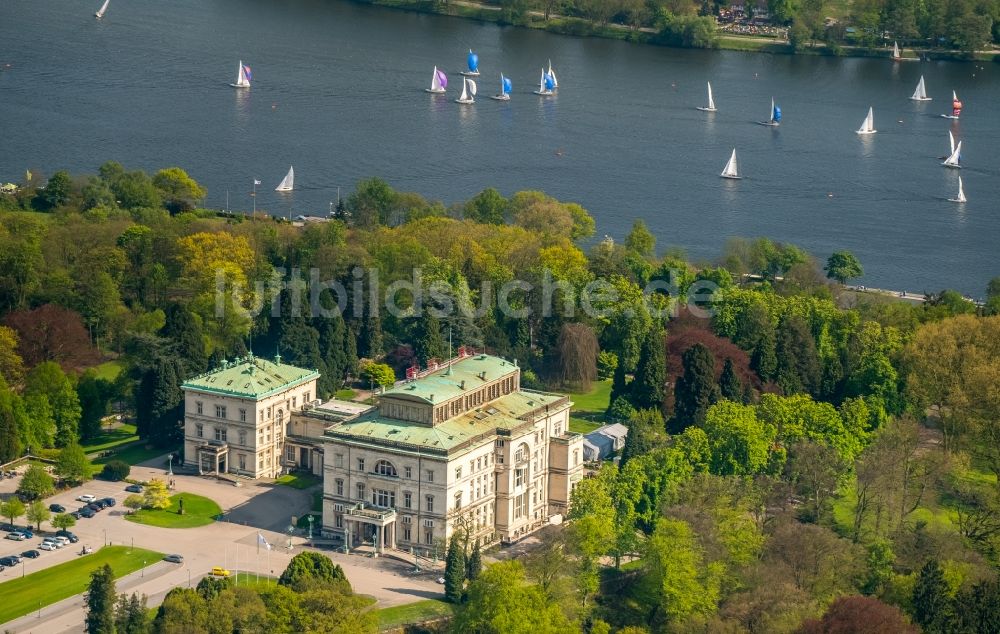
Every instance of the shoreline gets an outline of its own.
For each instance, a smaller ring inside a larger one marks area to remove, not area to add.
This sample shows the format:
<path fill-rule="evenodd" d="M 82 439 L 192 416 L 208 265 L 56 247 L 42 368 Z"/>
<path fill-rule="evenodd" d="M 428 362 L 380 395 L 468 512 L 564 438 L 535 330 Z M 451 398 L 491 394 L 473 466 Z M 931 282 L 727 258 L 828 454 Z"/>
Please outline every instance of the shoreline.
<path fill-rule="evenodd" d="M 676 47 L 653 40 L 659 32 L 647 27 L 635 29 L 619 24 L 598 25 L 581 18 L 551 15 L 546 21 L 541 11 L 528 11 L 526 18 L 516 23 L 506 18 L 502 7 L 480 3 L 473 0 L 452 0 L 446 3 L 433 0 L 352 0 L 356 3 L 404 11 L 474 20 L 519 28 L 540 30 L 559 35 L 603 38 L 668 48 L 697 48 L 693 47 Z M 788 55 L 805 55 L 834 57 L 881 58 L 890 61 L 890 51 L 886 49 L 874 49 L 843 45 L 832 48 L 821 42 L 812 42 L 796 51 L 788 41 L 761 36 L 745 36 L 730 34 L 716 30 L 714 47 L 700 50 L 723 50 Z M 969 52 L 905 48 L 907 52 L 917 52 L 928 61 L 987 62 L 1000 62 L 1000 50 Z"/>

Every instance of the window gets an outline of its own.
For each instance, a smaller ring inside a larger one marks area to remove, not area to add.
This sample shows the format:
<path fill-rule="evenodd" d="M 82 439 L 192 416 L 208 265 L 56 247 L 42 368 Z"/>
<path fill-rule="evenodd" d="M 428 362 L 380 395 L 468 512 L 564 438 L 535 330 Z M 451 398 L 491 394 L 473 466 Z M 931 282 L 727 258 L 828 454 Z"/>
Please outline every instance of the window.
<path fill-rule="evenodd" d="M 434 511 L 434 495 L 426 495 L 426 509 L 429 513 Z"/>
<path fill-rule="evenodd" d="M 410 509 L 412 506 L 412 493 L 407 491 L 408 492 L 404 492 L 404 500 L 403 502 L 404 508 Z"/>
<path fill-rule="evenodd" d="M 247 420 L 247 414 L 246 409 L 241 408 L 239 411 L 240 419 L 241 422 L 246 422 Z"/>
<path fill-rule="evenodd" d="M 453 508 L 457 510 L 462 508 L 462 491 L 458 491 L 453 498 L 455 503 Z"/>
<path fill-rule="evenodd" d="M 462 467 L 460 466 L 455 468 L 455 478 L 457 479 L 461 479 L 462 477 Z"/>
<path fill-rule="evenodd" d="M 395 492 L 391 491 L 377 489 L 373 489 L 372 498 L 372 503 L 377 506 L 389 508 L 395 506 Z"/>
<path fill-rule="evenodd" d="M 427 468 L 426 473 L 426 481 L 429 482 L 433 482 L 434 480 L 434 474 L 433 470 Z"/>
<path fill-rule="evenodd" d="M 310 396 L 311 396 L 310 392 L 305 392 L 303 398 L 303 403 L 305 404 L 310 402 Z"/>
<path fill-rule="evenodd" d="M 196 404 L 196 411 L 198 415 L 203 414 L 203 404 L 201 401 L 197 401 Z"/>
<path fill-rule="evenodd" d="M 259 460 L 259 467 L 258 467 L 261 471 L 264 467 L 264 461 L 262 456 Z"/>
<path fill-rule="evenodd" d="M 217 418 L 226 418 L 226 406 L 216 405 L 215 408 L 215 414 Z"/>
<path fill-rule="evenodd" d="M 562 427 L 561 423 L 557 423 L 555 426 L 554 433 L 555 436 L 559 436 L 562 435 Z"/>
<path fill-rule="evenodd" d="M 408 527 L 404 527 L 403 530 L 403 541 L 407 542 L 411 541 L 411 529 Z"/>
<path fill-rule="evenodd" d="M 424 536 L 425 544 L 429 545 L 433 544 L 433 531 L 425 531 Z"/>
<path fill-rule="evenodd" d="M 357 483 L 356 487 L 357 493 L 357 499 L 361 500 L 365 500 L 365 487 L 364 483 Z"/>
<path fill-rule="evenodd" d="M 363 472 L 365 469 L 365 459 L 361 457 L 357 458 L 357 470 Z"/>
<path fill-rule="evenodd" d="M 579 450 L 574 450 L 573 455 L 573 465 L 576 466 L 579 464 Z"/>
<path fill-rule="evenodd" d="M 478 470 L 482 469 L 482 457 L 478 458 L 477 457 L 476 466 L 476 470 Z"/>
<path fill-rule="evenodd" d="M 214 427 L 214 436 L 216 441 L 225 442 L 227 439 L 227 432 L 226 428 Z"/>
<path fill-rule="evenodd" d="M 409 466 L 405 466 L 404 469 L 404 477 L 408 479 L 412 479 L 412 468 Z"/>
<path fill-rule="evenodd" d="M 338 468 L 343 468 L 343 458 L 344 458 L 343 454 L 335 454 L 334 457 L 334 466 Z"/>
<path fill-rule="evenodd" d="M 290 462 L 295 462 L 295 447 L 290 445 L 286 447 L 286 460 Z"/>
<path fill-rule="evenodd" d="M 244 446 L 246 445 L 246 430 L 239 430 L 238 433 L 239 445 Z"/>
<path fill-rule="evenodd" d="M 340 528 L 344 527 L 343 526 L 343 517 L 339 514 L 335 516 L 335 527 Z"/>
<path fill-rule="evenodd" d="M 241 471 L 246 470 L 246 455 L 244 454 L 238 454 L 239 468 Z"/>
<path fill-rule="evenodd" d="M 297 397 L 293 396 L 292 399 L 292 409 L 296 408 L 297 406 Z"/>
<path fill-rule="evenodd" d="M 529 452 L 528 448 L 526 444 L 522 444 L 517 449 L 514 456 L 515 462 L 521 462 L 528 459 Z"/>
<path fill-rule="evenodd" d="M 195 429 L 195 433 L 197 437 L 202 438 L 203 436 L 203 425 L 199 424 L 196 424 Z"/>
<path fill-rule="evenodd" d="M 520 487 L 524 485 L 525 473 L 526 469 L 515 469 L 515 487 Z"/>
<path fill-rule="evenodd" d="M 527 491 L 523 494 L 515 497 L 514 502 L 514 518 L 518 519 L 524 516 L 527 512 Z"/>
<path fill-rule="evenodd" d="M 342 479 L 335 480 L 336 492 L 336 496 L 344 496 L 344 480 Z"/>
<path fill-rule="evenodd" d="M 380 475 L 392 477 L 399 477 L 395 468 L 390 462 L 384 460 L 380 460 L 375 464 L 374 473 Z"/>

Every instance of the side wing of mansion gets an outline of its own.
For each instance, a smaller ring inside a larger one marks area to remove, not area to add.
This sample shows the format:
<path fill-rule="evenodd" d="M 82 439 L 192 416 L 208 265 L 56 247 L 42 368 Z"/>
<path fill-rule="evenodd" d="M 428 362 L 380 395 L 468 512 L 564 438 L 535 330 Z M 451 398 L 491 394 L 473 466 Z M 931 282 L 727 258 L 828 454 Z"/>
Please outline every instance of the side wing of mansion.
<path fill-rule="evenodd" d="M 287 469 L 305 469 L 323 477 L 322 533 L 354 545 L 366 542 L 378 548 L 397 548 L 431 554 L 459 528 L 482 543 L 517 540 L 567 512 L 572 489 L 583 476 L 583 436 L 568 431 L 571 402 L 567 396 L 522 389 L 517 363 L 486 354 L 462 355 L 441 365 L 434 364 L 380 395 L 376 406 L 333 400 L 323 403 L 313 399 L 319 373 L 252 357 L 236 361 L 185 383 L 185 463 L 204 472 L 233 473 L 253 478 L 274 477 Z"/>

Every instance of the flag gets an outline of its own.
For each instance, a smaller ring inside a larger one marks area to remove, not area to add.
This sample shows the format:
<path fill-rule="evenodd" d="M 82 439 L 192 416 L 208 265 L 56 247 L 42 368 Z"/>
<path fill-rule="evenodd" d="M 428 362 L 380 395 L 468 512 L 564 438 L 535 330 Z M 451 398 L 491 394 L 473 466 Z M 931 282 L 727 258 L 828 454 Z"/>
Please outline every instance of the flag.
<path fill-rule="evenodd" d="M 243 67 L 245 76 L 247 81 L 251 81 L 252 80 L 252 76 L 251 69 L 248 65 L 244 65 Z"/>
<path fill-rule="evenodd" d="M 254 180 L 254 185 L 261 185 L 262 183 L 262 181 L 255 179 Z"/>
<path fill-rule="evenodd" d="M 26 170 L 26 181 L 30 181 L 32 179 L 32 175 L 30 171 Z"/>
<path fill-rule="evenodd" d="M 265 546 L 267 550 L 271 550 L 271 544 L 269 544 L 263 535 L 259 532 L 258 535 L 258 544 L 261 545 Z"/>

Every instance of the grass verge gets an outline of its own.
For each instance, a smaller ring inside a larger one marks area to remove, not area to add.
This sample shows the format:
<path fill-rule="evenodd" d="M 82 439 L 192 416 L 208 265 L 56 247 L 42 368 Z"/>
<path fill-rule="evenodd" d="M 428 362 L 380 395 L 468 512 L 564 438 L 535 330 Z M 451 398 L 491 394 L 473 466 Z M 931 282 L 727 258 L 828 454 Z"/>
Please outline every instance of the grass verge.
<path fill-rule="evenodd" d="M 102 465 L 112 460 L 121 460 L 126 462 L 131 465 L 135 465 L 160 456 L 164 457 L 162 465 L 155 465 L 166 468 L 167 464 L 166 456 L 171 450 L 149 446 L 141 442 L 125 446 L 116 450 L 110 455 L 94 459 L 93 464 L 98 465 Z M 175 465 L 178 463 L 175 458 Z"/>
<path fill-rule="evenodd" d="M 287 474 L 281 476 L 274 481 L 279 484 L 302 490 L 306 489 L 321 483 L 321 478 L 310 473 L 302 472 L 296 472 Z"/>
<path fill-rule="evenodd" d="M 0 584 L 0 596 L 4 597 L 0 604 L 0 623 L 7 622 L 51 604 L 85 591 L 90 581 L 90 573 L 105 564 L 110 565 L 116 578 L 126 575 L 143 567 L 143 562 L 150 564 L 162 560 L 163 554 L 154 551 L 124 546 L 107 546 L 94 553 Z"/>
<path fill-rule="evenodd" d="M 598 428 L 605 423 L 604 415 L 609 405 L 612 384 L 612 380 L 604 380 L 593 383 L 590 390 L 585 392 L 569 393 L 573 406 L 571 413 L 569 431 L 584 434 L 588 433 Z"/>
<path fill-rule="evenodd" d="M 142 524 L 166 528 L 189 528 L 207 525 L 215 521 L 215 517 L 222 513 L 218 504 L 208 498 L 190 493 L 180 493 L 170 497 L 171 505 L 168 509 L 143 509 L 125 516 L 127 520 Z M 184 515 L 178 514 L 181 498 L 184 502 Z"/>
<path fill-rule="evenodd" d="M 104 379 L 110 382 L 114 382 L 123 370 L 125 366 L 123 362 L 119 360 L 110 360 L 99 365 L 94 368 L 98 378 Z"/>
<path fill-rule="evenodd" d="M 436 599 L 429 599 L 407 604 L 385 608 L 378 610 L 379 628 L 384 630 L 408 624 L 416 624 L 440 617 L 453 616 L 453 605 L 442 600 Z"/>
<path fill-rule="evenodd" d="M 138 441 L 139 437 L 136 432 L 136 426 L 132 424 L 124 424 L 113 429 L 103 432 L 81 446 L 87 454 L 100 452 L 115 448 L 133 442 Z"/>
<path fill-rule="evenodd" d="M 337 391 L 334 395 L 336 399 L 348 401 L 352 401 L 356 395 L 356 391 L 352 389 L 348 388 L 344 388 Z"/>

